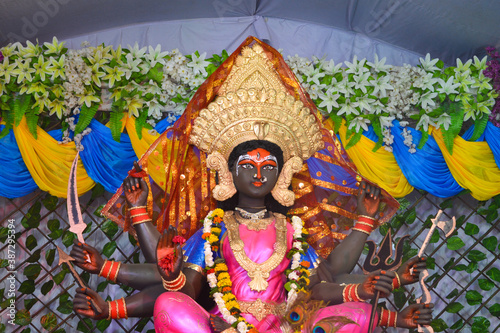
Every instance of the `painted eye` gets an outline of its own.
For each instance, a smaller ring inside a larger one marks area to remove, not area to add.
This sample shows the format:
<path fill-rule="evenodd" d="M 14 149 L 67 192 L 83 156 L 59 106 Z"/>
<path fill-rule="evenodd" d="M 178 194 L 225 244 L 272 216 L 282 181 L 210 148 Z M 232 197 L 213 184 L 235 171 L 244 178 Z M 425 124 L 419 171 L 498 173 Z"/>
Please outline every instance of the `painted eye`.
<path fill-rule="evenodd" d="M 251 164 L 245 163 L 247 164 L 241 164 L 240 167 L 242 167 L 244 169 L 252 169 L 255 167 Z"/>
<path fill-rule="evenodd" d="M 275 169 L 275 167 L 271 165 L 267 165 L 263 167 L 263 170 L 271 171 Z"/>

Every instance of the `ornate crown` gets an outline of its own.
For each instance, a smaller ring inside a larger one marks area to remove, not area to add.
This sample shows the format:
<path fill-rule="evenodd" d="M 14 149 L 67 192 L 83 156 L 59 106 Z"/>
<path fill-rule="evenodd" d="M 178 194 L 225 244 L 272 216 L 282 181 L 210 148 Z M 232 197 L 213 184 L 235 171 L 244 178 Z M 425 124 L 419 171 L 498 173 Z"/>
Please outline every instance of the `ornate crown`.
<path fill-rule="evenodd" d="M 256 44 L 251 48 L 247 47 L 243 49 L 227 79 L 221 87 L 215 100 L 204 109 L 200 111 L 199 117 L 195 119 L 189 142 L 208 154 L 218 150 L 227 160 L 234 147 L 243 142 L 256 139 L 270 141 L 280 146 L 283 151 L 285 161 L 296 156 L 306 161 L 313 153 L 323 148 L 321 125 L 309 109 L 287 92 L 278 74 L 274 69 L 267 56 L 260 45 Z"/>

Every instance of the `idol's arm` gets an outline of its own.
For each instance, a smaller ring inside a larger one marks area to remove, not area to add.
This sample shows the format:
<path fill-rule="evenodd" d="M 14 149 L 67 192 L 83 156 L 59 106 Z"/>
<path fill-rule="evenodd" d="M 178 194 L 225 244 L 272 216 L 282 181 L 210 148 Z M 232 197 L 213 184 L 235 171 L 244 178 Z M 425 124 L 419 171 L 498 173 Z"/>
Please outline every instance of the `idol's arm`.
<path fill-rule="evenodd" d="M 366 241 L 369 235 L 367 233 L 356 230 L 352 230 L 350 234 L 338 245 L 334 249 L 330 254 L 324 264 L 328 265 L 329 269 L 333 276 L 350 273 L 357 263 L 362 252 Z M 360 185 L 358 197 L 358 214 L 371 217 L 374 217 L 378 209 L 380 201 L 380 190 L 378 187 L 368 184 L 363 181 Z"/>
<path fill-rule="evenodd" d="M 137 234 L 137 238 L 140 245 L 141 251 L 145 258 L 147 263 L 156 264 L 156 245 L 161 235 L 155 226 L 150 222 L 145 222 L 147 223 L 135 224 L 134 228 Z"/>
<path fill-rule="evenodd" d="M 156 263 L 156 245 L 160 236 L 159 232 L 150 219 L 145 222 L 136 223 L 135 219 L 141 220 L 145 219 L 141 215 L 145 214 L 149 189 L 147 184 L 143 178 L 128 176 L 123 183 L 124 194 L 128 205 L 131 209 L 141 207 L 143 208 L 145 213 L 137 214 L 136 218 L 132 217 L 133 226 L 137 234 L 137 238 L 143 254 L 147 263 Z M 137 162 L 134 162 L 135 173 L 139 173 L 143 170 L 138 166 Z"/>
<path fill-rule="evenodd" d="M 88 288 L 77 288 L 75 296 L 73 300 L 73 308 L 79 314 L 97 320 L 109 318 L 109 303 L 105 301 L 98 293 Z M 139 292 L 124 299 L 125 303 L 126 311 L 128 317 L 149 317 L 153 316 L 154 307 L 156 300 L 165 290 L 162 284 L 157 284 L 145 288 Z M 191 269 L 185 269 L 185 273 L 187 280 L 185 286 L 179 291 L 189 295 L 198 296 L 201 291 L 204 280 L 203 275 Z M 94 307 L 95 303 L 99 307 Z"/>
<path fill-rule="evenodd" d="M 104 269 L 105 261 L 95 248 L 87 244 L 82 244 L 75 240 L 75 242 L 70 253 L 71 256 L 75 259 L 74 262 L 78 267 L 92 274 L 99 274 L 106 278 L 111 278 L 115 276 L 118 283 L 124 284 L 135 289 L 141 290 L 149 286 L 156 284 L 161 284 L 161 277 L 158 271 L 156 264 L 121 264 L 109 262 L 107 263 Z M 119 273 L 116 275 L 116 270 Z"/>

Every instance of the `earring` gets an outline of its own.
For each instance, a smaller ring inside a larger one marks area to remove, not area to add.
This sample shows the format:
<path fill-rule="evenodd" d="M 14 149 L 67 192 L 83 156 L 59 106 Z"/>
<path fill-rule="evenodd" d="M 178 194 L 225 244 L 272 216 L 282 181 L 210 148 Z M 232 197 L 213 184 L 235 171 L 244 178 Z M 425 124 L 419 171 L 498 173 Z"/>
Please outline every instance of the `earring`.
<path fill-rule="evenodd" d="M 295 198 L 294 192 L 288 189 L 291 183 L 294 174 L 301 170 L 303 162 L 300 157 L 294 156 L 285 163 L 276 183 L 272 191 L 271 192 L 274 198 L 281 204 L 286 207 L 289 207 L 293 205 Z"/>
<path fill-rule="evenodd" d="M 207 165 L 210 169 L 218 171 L 219 184 L 215 186 L 212 192 L 214 199 L 218 201 L 224 201 L 232 197 L 237 191 L 234 185 L 232 174 L 229 170 L 227 162 L 223 156 L 220 152 L 215 151 L 207 156 Z"/>

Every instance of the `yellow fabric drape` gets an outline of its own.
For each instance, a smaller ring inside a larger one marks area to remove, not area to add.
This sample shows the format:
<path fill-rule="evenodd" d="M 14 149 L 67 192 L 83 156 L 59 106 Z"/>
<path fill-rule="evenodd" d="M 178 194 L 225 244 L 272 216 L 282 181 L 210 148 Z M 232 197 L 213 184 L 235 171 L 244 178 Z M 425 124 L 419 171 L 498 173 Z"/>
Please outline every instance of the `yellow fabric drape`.
<path fill-rule="evenodd" d="M 432 134 L 435 139 L 454 178 L 460 186 L 471 191 L 471 195 L 478 200 L 487 200 L 496 195 L 500 194 L 500 170 L 496 164 L 493 154 L 487 142 L 470 142 L 465 140 L 459 136 L 455 137 L 453 148 L 453 155 L 451 155 L 446 147 L 442 134 L 440 130 L 432 129 Z"/>
<path fill-rule="evenodd" d="M 46 132 L 37 127 L 37 139 L 35 139 L 28 129 L 26 119 L 23 117 L 20 124 L 13 129 L 16 140 L 24 161 L 32 177 L 40 189 L 58 197 L 66 198 L 67 194 L 68 180 L 72 164 L 76 155 L 76 150 L 74 142 L 70 142 L 65 144 L 60 144 Z M 96 184 L 88 175 L 80 159 L 78 163 L 77 176 L 78 194 L 81 195 L 91 189 Z"/>
<path fill-rule="evenodd" d="M 384 189 L 394 197 L 398 198 L 406 196 L 413 191 L 414 187 L 408 183 L 395 159 L 394 155 L 382 148 L 379 149 L 375 152 L 371 151 L 375 148 L 375 142 L 364 136 L 362 136 L 360 140 L 356 145 L 346 150 L 347 153 L 357 167 L 360 174 Z M 340 128 L 339 133 L 343 144 L 346 146 L 348 142 L 346 138 L 346 132 L 347 130 L 344 121 Z"/>
<path fill-rule="evenodd" d="M 135 121 L 136 121 L 135 117 L 129 117 L 126 121 L 125 126 L 135 153 L 139 159 L 146 152 L 159 136 L 159 134 L 151 135 L 147 129 L 142 128 L 142 139 L 139 139 L 136 130 Z M 165 175 L 165 169 L 163 163 L 163 148 L 160 144 L 150 156 L 148 160 L 147 172 L 153 179 L 153 180 L 163 188 L 165 186 L 164 182 L 166 178 Z"/>

